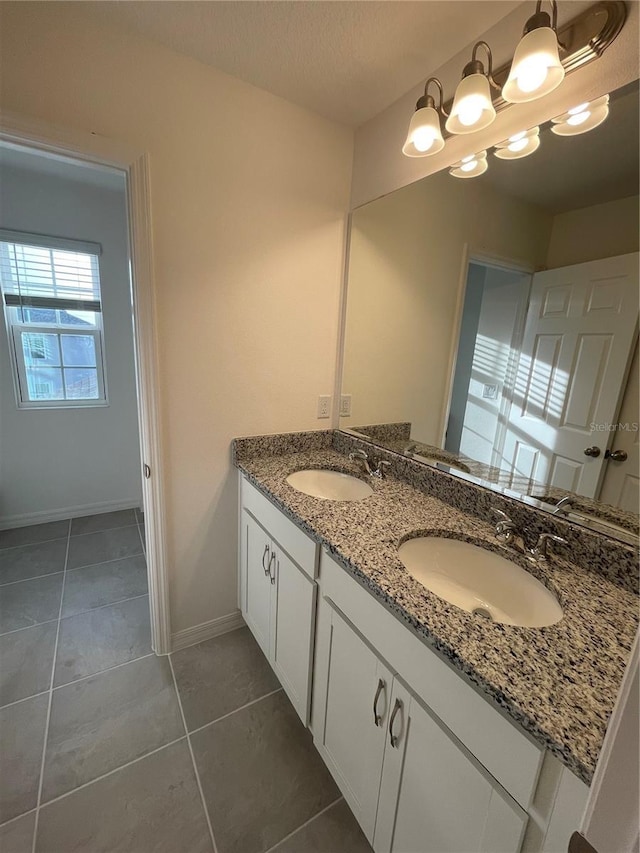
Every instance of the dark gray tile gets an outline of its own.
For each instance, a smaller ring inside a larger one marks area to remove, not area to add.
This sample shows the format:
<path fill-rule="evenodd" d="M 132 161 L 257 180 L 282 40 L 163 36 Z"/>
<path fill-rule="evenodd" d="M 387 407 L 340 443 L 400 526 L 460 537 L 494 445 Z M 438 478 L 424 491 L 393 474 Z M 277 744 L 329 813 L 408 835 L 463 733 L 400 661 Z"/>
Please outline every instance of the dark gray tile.
<path fill-rule="evenodd" d="M 348 806 L 344 800 L 340 800 L 286 840 L 273 849 L 273 853 L 332 853 L 372 853 L 372 849 Z"/>
<path fill-rule="evenodd" d="M 146 561 L 142 554 L 134 557 L 99 564 L 67 572 L 65 583 L 64 598 L 62 613 L 64 617 L 137 596 L 146 594 L 148 590 Z"/>
<path fill-rule="evenodd" d="M 151 653 L 150 621 L 148 595 L 66 618 L 61 620 L 54 685 L 61 685 Z"/>
<path fill-rule="evenodd" d="M 212 846 L 187 744 L 184 739 L 42 808 L 40 812 L 36 853 L 180 853 L 211 853 Z"/>
<path fill-rule="evenodd" d="M 136 555 L 143 553 L 137 525 L 129 526 L 71 537 L 69 547 L 69 555 L 67 568 L 71 569 Z"/>
<path fill-rule="evenodd" d="M 258 853 L 268 849 L 338 798 L 339 792 L 323 762 L 313 746 L 310 733 L 305 729 L 283 692 L 279 692 L 232 714 L 192 735 L 191 740 L 219 853 Z"/>
<path fill-rule="evenodd" d="M 0 705 L 5 705 L 49 689 L 50 684 L 57 626 L 57 621 L 28 628 L 0 636 Z"/>
<path fill-rule="evenodd" d="M 2 772 L 0 776 L 0 822 L 7 821 L 32 809 L 36 806 L 41 765 L 44 735 L 49 697 L 46 693 L 0 710 L 0 755 L 2 759 Z"/>
<path fill-rule="evenodd" d="M 144 523 L 145 522 L 140 522 L 139 525 L 140 533 L 142 541 L 143 548 L 146 550 L 147 545 L 146 540 L 146 527 Z"/>
<path fill-rule="evenodd" d="M 169 662 L 166 658 L 152 656 L 55 690 L 53 696 L 44 773 L 43 802 L 48 801 L 181 737 L 184 731 Z"/>
<path fill-rule="evenodd" d="M 128 526 L 136 524 L 136 517 L 134 509 L 117 511 L 74 518 L 71 521 L 71 536 L 79 535 Z"/>
<path fill-rule="evenodd" d="M 144 523 L 144 511 L 140 508 L 136 508 L 135 510 L 137 521 L 141 523 Z"/>
<path fill-rule="evenodd" d="M 174 653 L 172 660 L 188 729 L 191 731 L 277 689 L 280 685 L 274 673 L 248 628 L 242 628 L 205 642 Z"/>
<path fill-rule="evenodd" d="M 63 577 L 62 572 L 33 580 L 10 584 L 0 588 L 0 633 L 35 625 L 51 620 L 57 620 L 59 614 Z"/>
<path fill-rule="evenodd" d="M 59 521 L 32 525 L 0 531 L 0 549 L 37 543 L 67 537 L 69 529 L 69 520 Z"/>
<path fill-rule="evenodd" d="M 16 581 L 20 581 L 57 572 L 64 570 L 67 547 L 67 538 L 63 538 L 46 542 L 4 549 L 0 555 L 0 583 L 4 584 Z"/>
<path fill-rule="evenodd" d="M 1 853 L 32 853 L 33 836 L 35 821 L 35 811 L 11 821 L 0 828 L 0 849 Z"/>

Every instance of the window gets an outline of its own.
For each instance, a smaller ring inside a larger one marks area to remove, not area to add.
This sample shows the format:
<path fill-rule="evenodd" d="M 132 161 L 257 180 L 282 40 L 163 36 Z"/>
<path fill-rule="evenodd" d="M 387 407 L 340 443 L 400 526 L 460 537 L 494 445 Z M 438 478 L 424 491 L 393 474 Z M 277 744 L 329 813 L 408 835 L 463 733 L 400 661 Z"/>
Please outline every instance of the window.
<path fill-rule="evenodd" d="M 106 405 L 99 268 L 100 245 L 0 230 L 0 283 L 16 382 L 18 404 L 20 408 Z"/>

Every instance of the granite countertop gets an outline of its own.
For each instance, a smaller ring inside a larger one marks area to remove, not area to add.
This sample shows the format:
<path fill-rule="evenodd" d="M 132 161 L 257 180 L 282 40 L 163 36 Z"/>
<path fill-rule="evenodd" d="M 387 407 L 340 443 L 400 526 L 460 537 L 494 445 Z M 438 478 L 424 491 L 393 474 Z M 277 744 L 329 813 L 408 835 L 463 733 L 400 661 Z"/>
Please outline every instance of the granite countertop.
<path fill-rule="evenodd" d="M 436 649 L 488 697 L 586 783 L 590 784 L 638 624 L 638 598 L 631 590 L 599 572 L 582 569 L 555 555 L 547 564 L 534 565 L 495 538 L 491 524 L 464 512 L 391 476 L 382 479 L 367 478 L 375 493 L 357 502 L 339 502 L 312 498 L 287 485 L 287 474 L 307 468 L 329 468 L 363 476 L 358 465 L 332 448 L 308 448 L 300 452 L 236 453 L 235 465 L 301 528 L 328 549 L 333 557 L 428 645 Z M 397 545 L 410 536 L 440 534 L 479 543 L 525 567 L 555 593 L 565 613 L 560 623 L 544 628 L 523 628 L 483 621 L 436 596 L 411 577 L 398 558 Z"/>

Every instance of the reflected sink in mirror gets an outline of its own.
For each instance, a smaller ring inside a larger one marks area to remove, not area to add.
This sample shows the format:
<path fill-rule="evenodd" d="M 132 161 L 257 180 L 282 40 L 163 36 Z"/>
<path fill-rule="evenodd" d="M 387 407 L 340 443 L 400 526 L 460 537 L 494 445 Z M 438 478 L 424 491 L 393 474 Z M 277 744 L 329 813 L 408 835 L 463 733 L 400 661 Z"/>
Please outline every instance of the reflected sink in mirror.
<path fill-rule="evenodd" d="M 541 583 L 524 569 L 492 551 L 467 542 L 435 536 L 412 538 L 399 547 L 399 557 L 411 576 L 436 595 L 466 611 L 495 622 L 524 627 L 543 627 L 555 624 L 562 618 L 563 612 L 554 595 Z"/>
<path fill-rule="evenodd" d="M 338 471 L 319 469 L 309 469 L 295 472 L 287 477 L 286 482 L 295 489 L 303 493 L 323 500 L 346 501 L 357 501 L 369 497 L 374 491 L 369 484 L 353 476 Z"/>

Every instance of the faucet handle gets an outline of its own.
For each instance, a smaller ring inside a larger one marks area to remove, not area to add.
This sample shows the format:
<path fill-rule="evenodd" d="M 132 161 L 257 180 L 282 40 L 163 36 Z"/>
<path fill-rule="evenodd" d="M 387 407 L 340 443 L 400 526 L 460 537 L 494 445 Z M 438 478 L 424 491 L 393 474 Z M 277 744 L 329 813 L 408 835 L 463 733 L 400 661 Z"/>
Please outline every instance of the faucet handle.
<path fill-rule="evenodd" d="M 352 461 L 357 458 L 365 460 L 368 460 L 368 455 L 363 449 L 359 448 L 349 453 L 349 459 Z"/>
<path fill-rule="evenodd" d="M 496 507 L 492 507 L 491 510 L 498 520 L 495 526 L 495 536 L 497 539 L 506 543 L 510 542 L 513 537 L 515 529 L 515 525 L 509 516 L 504 512 Z"/>
<path fill-rule="evenodd" d="M 562 545 L 568 544 L 566 539 L 557 535 L 549 533 L 541 533 L 538 538 L 537 544 L 532 550 L 532 554 L 537 560 L 544 561 L 548 558 L 549 552 L 549 544 L 552 542 Z"/>
<path fill-rule="evenodd" d="M 376 469 L 373 472 L 373 476 L 383 479 L 384 475 L 385 469 L 390 468 L 391 464 L 388 460 L 380 459 L 377 463 Z"/>

